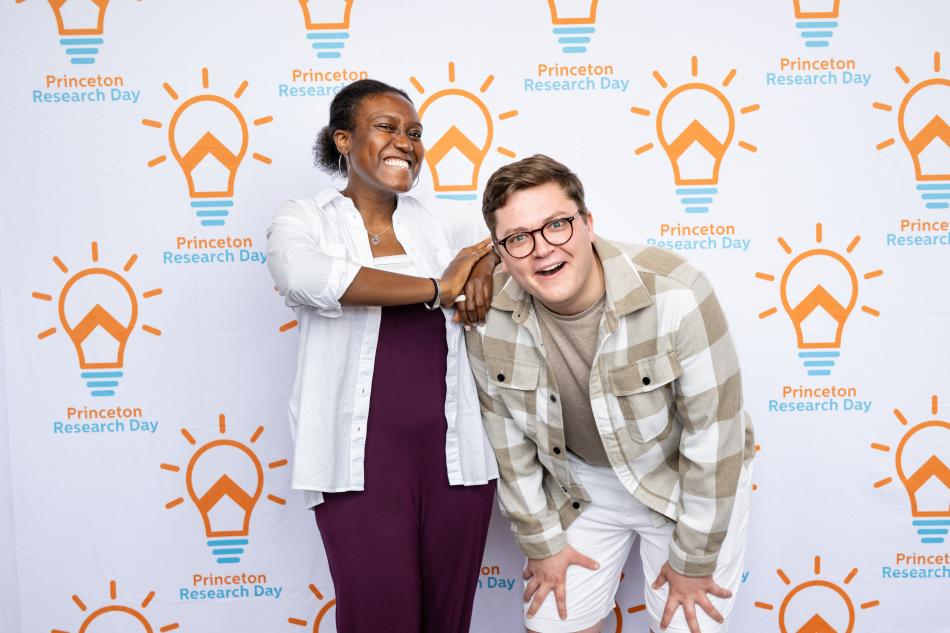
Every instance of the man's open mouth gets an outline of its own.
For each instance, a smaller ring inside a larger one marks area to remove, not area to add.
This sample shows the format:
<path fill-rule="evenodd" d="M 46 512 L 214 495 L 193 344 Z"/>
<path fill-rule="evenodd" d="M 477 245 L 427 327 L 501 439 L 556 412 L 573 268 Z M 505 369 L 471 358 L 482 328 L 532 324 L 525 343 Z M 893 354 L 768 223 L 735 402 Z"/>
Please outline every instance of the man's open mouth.
<path fill-rule="evenodd" d="M 566 262 L 559 262 L 543 269 L 537 271 L 537 274 L 544 276 L 550 276 L 556 273 L 562 269 Z"/>

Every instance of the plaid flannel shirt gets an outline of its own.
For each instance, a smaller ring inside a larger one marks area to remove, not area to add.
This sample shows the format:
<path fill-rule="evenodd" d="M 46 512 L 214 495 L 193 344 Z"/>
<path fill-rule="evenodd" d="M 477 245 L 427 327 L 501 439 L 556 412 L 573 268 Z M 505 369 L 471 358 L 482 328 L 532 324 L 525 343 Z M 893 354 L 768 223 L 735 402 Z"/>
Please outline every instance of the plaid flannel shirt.
<path fill-rule="evenodd" d="M 675 572 L 691 576 L 712 575 L 729 522 L 741 469 L 755 455 L 752 422 L 743 410 L 739 367 L 723 312 L 706 277 L 677 255 L 658 248 L 617 244 L 598 238 L 593 244 L 605 272 L 606 305 L 599 329 L 598 350 L 592 365 L 589 390 L 594 418 L 612 468 L 627 489 L 652 510 L 676 522 L 668 559 Z M 485 324 L 467 334 L 467 346 L 478 389 L 485 426 L 499 465 L 498 493 L 502 512 L 510 520 L 520 548 L 529 559 L 553 556 L 566 545 L 565 530 L 591 500 L 587 492 L 574 480 L 566 454 L 561 407 L 553 375 L 546 363 L 542 337 L 531 299 L 506 272 L 495 271 L 493 302 Z"/>

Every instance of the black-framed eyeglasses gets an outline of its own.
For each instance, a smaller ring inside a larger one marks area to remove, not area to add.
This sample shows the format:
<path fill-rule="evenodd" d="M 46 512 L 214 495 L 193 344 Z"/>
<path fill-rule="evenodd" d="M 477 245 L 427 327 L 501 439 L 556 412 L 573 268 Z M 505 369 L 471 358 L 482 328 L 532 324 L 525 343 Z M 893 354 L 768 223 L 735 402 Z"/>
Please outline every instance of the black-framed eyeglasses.
<path fill-rule="evenodd" d="M 534 230 L 515 233 L 493 243 L 503 247 L 511 257 L 519 259 L 529 256 L 535 248 L 535 234 L 540 232 L 545 241 L 552 246 L 563 245 L 573 237 L 573 222 L 581 212 L 577 211 L 573 216 L 553 219 L 549 221 L 539 228 Z"/>

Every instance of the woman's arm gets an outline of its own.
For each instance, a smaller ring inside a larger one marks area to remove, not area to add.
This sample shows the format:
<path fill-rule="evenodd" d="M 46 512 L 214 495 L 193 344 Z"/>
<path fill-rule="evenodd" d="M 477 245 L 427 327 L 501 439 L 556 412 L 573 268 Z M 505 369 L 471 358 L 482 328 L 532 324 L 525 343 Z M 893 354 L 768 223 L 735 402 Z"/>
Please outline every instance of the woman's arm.
<path fill-rule="evenodd" d="M 344 305 L 370 305 L 385 306 L 429 302 L 434 299 L 435 286 L 430 279 L 405 275 L 362 267 L 342 296 L 340 301 Z M 476 244 L 462 249 L 444 271 L 439 281 L 441 293 L 439 299 L 440 304 L 447 307 L 453 304 L 455 299 L 460 293 L 473 268 L 487 253 L 488 239 Z"/>
<path fill-rule="evenodd" d="M 310 211 L 303 205 L 295 201 L 286 201 L 279 207 L 267 232 L 267 265 L 280 295 L 285 296 L 287 305 L 292 308 L 307 306 L 316 308 L 321 315 L 331 317 L 341 316 L 340 299 L 359 272 L 360 265 L 343 257 L 335 256 L 318 248 L 318 242 L 309 218 Z"/>
<path fill-rule="evenodd" d="M 289 307 L 308 306 L 316 307 L 325 316 L 339 316 L 341 305 L 402 305 L 432 301 L 436 287 L 429 279 L 367 268 L 344 257 L 329 254 L 320 249 L 305 208 L 298 203 L 289 200 L 279 208 L 268 231 L 268 265 L 280 294 L 287 297 Z M 462 249 L 445 270 L 440 280 L 441 289 L 440 304 L 449 306 L 460 292 L 472 268 L 487 251 L 487 240 L 479 244 Z"/>
<path fill-rule="evenodd" d="M 361 305 L 390 306 L 429 302 L 434 298 L 435 287 L 432 281 L 427 278 L 410 276 L 366 267 L 362 267 L 339 300 L 342 305 Z"/>

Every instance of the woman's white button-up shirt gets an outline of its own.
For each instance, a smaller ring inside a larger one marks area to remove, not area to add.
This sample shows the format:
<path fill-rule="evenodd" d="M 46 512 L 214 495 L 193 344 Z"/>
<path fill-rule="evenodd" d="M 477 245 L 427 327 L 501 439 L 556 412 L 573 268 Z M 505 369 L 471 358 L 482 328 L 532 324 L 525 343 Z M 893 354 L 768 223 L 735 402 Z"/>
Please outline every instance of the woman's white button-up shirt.
<path fill-rule="evenodd" d="M 362 266 L 373 267 L 373 257 L 362 218 L 350 199 L 330 187 L 312 198 L 287 201 L 277 210 L 268 232 L 268 264 L 280 293 L 297 315 L 299 330 L 297 370 L 288 408 L 295 447 L 291 487 L 303 490 L 308 507 L 322 503 L 322 493 L 363 490 L 365 439 L 381 313 L 381 307 L 341 306 L 340 299 Z M 446 322 L 447 358 L 445 413 L 447 424 L 445 451 L 450 485 L 478 485 L 497 477 L 497 464 L 482 425 L 477 395 L 466 352 L 462 327 L 451 322 L 452 311 L 443 310 Z M 473 244 L 488 233 L 483 223 L 479 232 L 474 222 L 447 224 L 410 196 L 399 196 L 392 229 L 420 275 L 438 278 L 460 248 Z"/>

